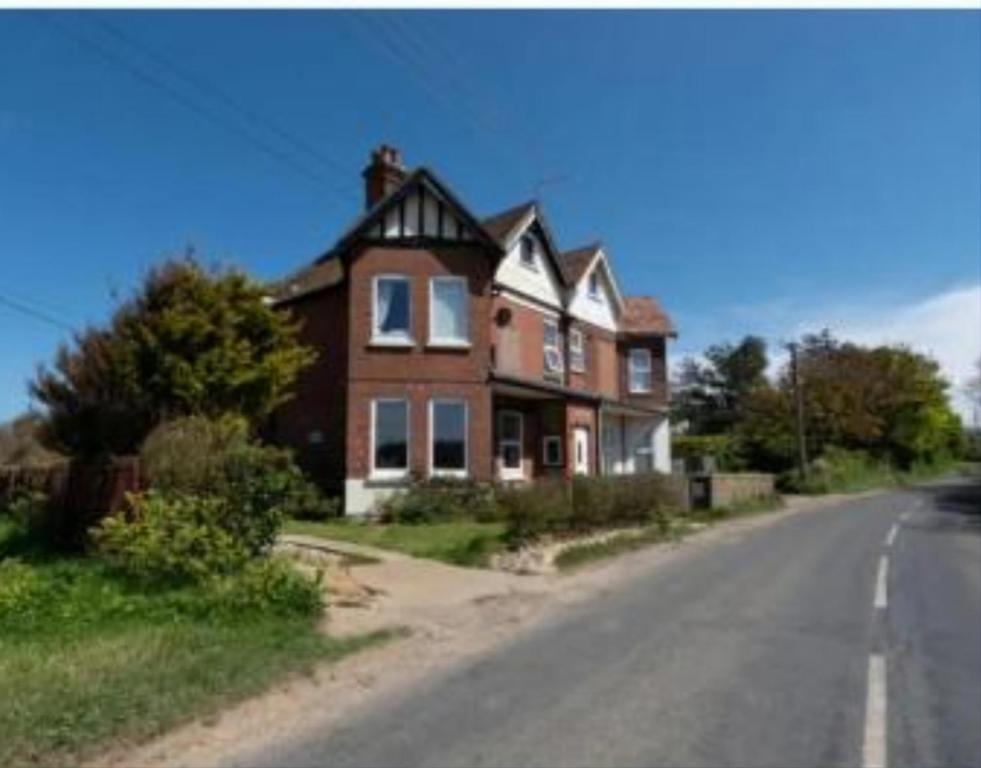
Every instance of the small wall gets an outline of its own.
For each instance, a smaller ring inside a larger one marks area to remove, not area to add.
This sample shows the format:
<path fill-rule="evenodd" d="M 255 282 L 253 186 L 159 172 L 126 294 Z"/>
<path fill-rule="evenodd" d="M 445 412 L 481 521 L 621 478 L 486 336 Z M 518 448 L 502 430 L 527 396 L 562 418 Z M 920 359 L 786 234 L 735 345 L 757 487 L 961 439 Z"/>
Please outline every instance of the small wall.
<path fill-rule="evenodd" d="M 690 491 L 691 503 L 694 508 L 725 507 L 771 496 L 775 493 L 775 479 L 773 475 L 761 473 L 714 473 L 690 475 Z"/>

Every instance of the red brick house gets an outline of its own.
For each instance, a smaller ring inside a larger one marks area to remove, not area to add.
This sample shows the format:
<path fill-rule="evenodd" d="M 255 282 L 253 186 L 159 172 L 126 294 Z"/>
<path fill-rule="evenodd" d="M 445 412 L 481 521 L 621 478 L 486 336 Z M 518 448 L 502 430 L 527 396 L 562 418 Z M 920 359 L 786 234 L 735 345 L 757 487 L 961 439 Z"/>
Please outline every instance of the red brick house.
<path fill-rule="evenodd" d="M 666 341 L 675 334 L 668 318 L 653 298 L 624 296 L 601 243 L 561 253 L 540 208 L 532 201 L 488 218 L 477 218 L 430 169 L 405 170 L 397 150 L 383 145 L 365 170 L 366 212 L 327 253 L 277 286 L 274 301 L 302 320 L 304 341 L 319 349 L 319 361 L 300 378 L 296 397 L 278 411 L 271 425 L 273 439 L 294 448 L 301 463 L 328 489 L 343 493 L 347 514 L 368 513 L 380 496 L 405 485 L 410 475 L 467 477 L 480 481 L 528 481 L 549 475 L 610 474 L 671 470 L 667 416 Z"/>

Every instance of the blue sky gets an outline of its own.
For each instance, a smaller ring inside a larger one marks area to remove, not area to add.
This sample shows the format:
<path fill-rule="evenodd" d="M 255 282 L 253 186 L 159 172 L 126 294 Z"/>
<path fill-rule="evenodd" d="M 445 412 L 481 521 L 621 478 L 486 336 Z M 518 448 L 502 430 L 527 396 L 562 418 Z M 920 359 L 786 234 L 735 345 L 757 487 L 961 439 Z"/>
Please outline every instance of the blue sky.
<path fill-rule="evenodd" d="M 399 146 L 409 164 L 429 164 L 481 215 L 540 195 L 562 248 L 603 238 L 627 293 L 656 294 L 674 316 L 681 333 L 675 354 L 696 352 L 709 343 L 756 331 L 774 339 L 825 326 L 862 340 L 904 340 L 939 357 L 950 377 L 962 381 L 981 346 L 981 15 L 973 12 L 198 12 L 55 13 L 0 12 L 0 296 L 70 326 L 106 319 L 115 296 L 127 294 L 152 262 L 191 243 L 206 257 L 238 264 L 262 278 L 277 277 L 319 254 L 361 208 L 361 170 L 372 146 L 386 140 Z M 25 381 L 68 334 L 60 327 L 0 303 L 0 419 L 26 407 Z"/>

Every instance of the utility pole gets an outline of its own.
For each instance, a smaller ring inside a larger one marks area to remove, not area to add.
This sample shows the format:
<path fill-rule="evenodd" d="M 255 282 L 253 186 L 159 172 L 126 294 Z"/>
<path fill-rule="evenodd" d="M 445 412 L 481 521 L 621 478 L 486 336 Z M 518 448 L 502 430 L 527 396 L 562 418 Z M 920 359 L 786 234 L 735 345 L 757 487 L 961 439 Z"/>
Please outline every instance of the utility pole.
<path fill-rule="evenodd" d="M 807 479 L 807 459 L 803 396 L 799 374 L 797 342 L 789 342 L 788 347 L 790 354 L 791 375 L 794 394 L 795 408 L 796 433 L 798 452 L 798 471 L 801 482 Z"/>

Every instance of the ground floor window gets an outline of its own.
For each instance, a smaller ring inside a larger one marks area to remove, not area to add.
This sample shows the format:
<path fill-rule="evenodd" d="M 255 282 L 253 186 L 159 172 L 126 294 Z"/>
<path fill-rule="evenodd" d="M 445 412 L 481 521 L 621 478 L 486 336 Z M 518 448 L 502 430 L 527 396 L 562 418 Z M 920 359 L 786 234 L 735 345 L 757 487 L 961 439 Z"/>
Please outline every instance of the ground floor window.
<path fill-rule="evenodd" d="M 516 411 L 500 411 L 498 417 L 498 452 L 501 464 L 501 474 L 505 477 L 520 477 L 522 473 L 522 440 L 523 426 L 521 413 Z"/>
<path fill-rule="evenodd" d="M 635 450 L 635 471 L 639 473 L 654 471 L 655 466 L 654 461 L 654 426 L 642 428 Z"/>
<path fill-rule="evenodd" d="M 452 475 L 466 475 L 467 463 L 467 403 L 461 400 L 431 400 L 430 407 L 431 466 L 433 474 Z"/>
<path fill-rule="evenodd" d="M 408 471 L 409 419 L 409 405 L 406 399 L 376 399 L 372 403 L 372 474 L 376 476 L 402 476 Z"/>
<path fill-rule="evenodd" d="M 560 436 L 546 436 L 543 441 L 543 463 L 547 466 L 560 466 L 562 463 L 562 440 Z"/>

